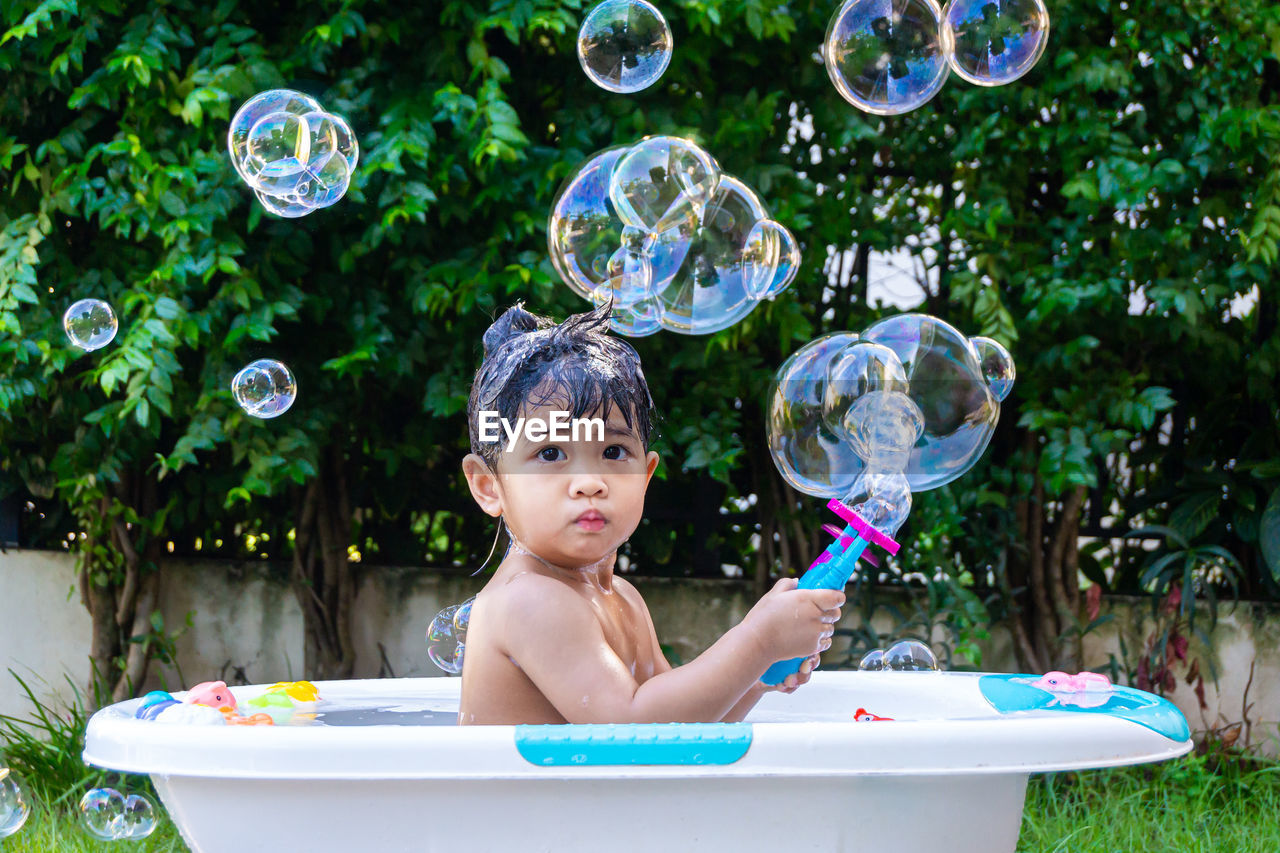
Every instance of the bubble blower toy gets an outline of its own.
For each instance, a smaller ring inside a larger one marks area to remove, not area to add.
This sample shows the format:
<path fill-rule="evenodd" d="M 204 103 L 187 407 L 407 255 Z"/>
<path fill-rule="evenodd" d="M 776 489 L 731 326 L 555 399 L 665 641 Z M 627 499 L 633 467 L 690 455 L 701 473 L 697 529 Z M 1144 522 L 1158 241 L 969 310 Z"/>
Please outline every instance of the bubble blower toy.
<path fill-rule="evenodd" d="M 776 464 L 788 484 L 811 495 L 831 498 L 827 506 L 846 524 L 800 579 L 800 589 L 841 589 L 852 578 L 858 560 L 872 543 L 894 555 L 900 550 L 895 535 L 910 512 L 911 494 L 949 483 L 970 469 L 987 447 L 999 416 L 999 404 L 1012 388 L 1016 373 L 1011 356 L 1000 343 L 985 337 L 967 338 L 947 323 L 925 314 L 903 314 L 877 321 L 860 334 L 839 331 L 814 340 L 793 354 L 778 370 L 769 411 L 769 448 Z M 767 684 L 777 684 L 799 669 L 803 658 L 775 662 L 761 678 Z"/>

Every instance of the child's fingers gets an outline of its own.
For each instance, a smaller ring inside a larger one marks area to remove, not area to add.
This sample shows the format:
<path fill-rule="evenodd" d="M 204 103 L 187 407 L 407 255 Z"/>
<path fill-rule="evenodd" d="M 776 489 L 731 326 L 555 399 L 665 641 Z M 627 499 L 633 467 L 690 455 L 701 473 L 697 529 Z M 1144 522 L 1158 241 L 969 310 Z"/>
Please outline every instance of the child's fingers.
<path fill-rule="evenodd" d="M 779 579 L 775 584 L 772 591 L 776 592 L 783 591 L 788 591 L 796 589 L 798 585 L 798 579 L 793 577 L 785 577 Z"/>

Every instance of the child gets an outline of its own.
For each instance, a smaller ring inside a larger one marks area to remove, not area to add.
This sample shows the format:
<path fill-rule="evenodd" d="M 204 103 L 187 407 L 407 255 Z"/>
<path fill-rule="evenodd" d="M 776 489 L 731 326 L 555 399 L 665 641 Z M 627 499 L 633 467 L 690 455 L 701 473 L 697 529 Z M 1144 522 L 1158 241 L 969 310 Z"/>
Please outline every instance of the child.
<path fill-rule="evenodd" d="M 820 652 L 828 648 L 845 596 L 840 590 L 797 590 L 795 578 L 781 579 L 738 624 L 692 662 L 673 669 L 663 656 L 645 603 L 632 585 L 613 573 L 617 550 L 639 525 L 646 488 L 659 460 L 649 448 L 651 400 L 635 349 L 608 334 L 608 306 L 571 317 L 559 326 L 516 305 L 494 322 L 484 337 L 485 358 L 475 377 L 468 406 L 471 452 L 462 465 L 472 495 L 483 511 L 503 521 L 512 541 L 506 556 L 473 604 L 466 641 L 459 722 L 465 724 L 740 721 L 769 688 L 758 680 L 774 661 L 807 656 L 801 670 L 776 688 L 789 693 L 807 680 Z M 569 419 L 593 419 L 592 429 L 568 430 Z"/>

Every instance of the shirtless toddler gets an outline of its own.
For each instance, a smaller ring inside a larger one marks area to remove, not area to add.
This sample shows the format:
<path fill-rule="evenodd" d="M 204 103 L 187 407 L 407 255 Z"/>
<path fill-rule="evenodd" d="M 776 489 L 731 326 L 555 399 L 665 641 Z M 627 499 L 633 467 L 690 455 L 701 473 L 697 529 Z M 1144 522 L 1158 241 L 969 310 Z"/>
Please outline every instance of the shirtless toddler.
<path fill-rule="evenodd" d="M 781 579 L 738 624 L 690 663 L 673 669 L 662 654 L 647 607 L 634 586 L 613 573 L 617 551 L 640 523 L 646 489 L 660 459 L 649 447 L 652 403 L 635 349 L 608 333 L 608 306 L 575 316 L 557 325 L 516 305 L 503 314 L 484 335 L 485 358 L 475 377 L 468 408 L 472 453 L 464 457 L 463 470 L 476 504 L 506 525 L 511 541 L 509 551 L 472 606 L 464 659 L 460 724 L 713 722 L 741 720 L 766 691 L 790 692 L 808 680 L 820 652 L 828 648 L 845 594 L 832 590 L 798 590 L 794 578 Z M 758 680 L 772 662 L 806 656 L 800 672 L 773 688 Z M 569 430 L 575 419 L 597 419 L 596 429 Z"/>

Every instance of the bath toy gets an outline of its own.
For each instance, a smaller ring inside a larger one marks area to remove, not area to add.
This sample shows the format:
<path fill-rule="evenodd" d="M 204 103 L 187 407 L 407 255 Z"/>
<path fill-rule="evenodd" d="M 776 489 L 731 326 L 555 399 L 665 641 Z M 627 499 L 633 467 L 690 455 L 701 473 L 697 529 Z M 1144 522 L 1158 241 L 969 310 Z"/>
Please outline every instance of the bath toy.
<path fill-rule="evenodd" d="M 790 485 L 809 494 L 830 498 L 827 506 L 846 524 L 798 581 L 801 588 L 841 588 L 851 579 L 859 558 L 873 543 L 893 556 L 900 548 L 894 537 L 910 512 L 912 491 L 934 488 L 956 479 L 974 465 L 991 439 L 999 413 L 999 404 L 1012 389 L 1015 373 L 1012 357 L 998 342 L 984 337 L 968 338 L 938 318 L 917 314 L 903 314 L 879 320 L 860 333 L 836 332 L 814 340 L 793 354 L 777 371 L 769 413 L 769 446 L 776 466 Z M 802 658 L 774 663 L 761 678 L 767 684 L 777 684 L 799 669 Z"/>
<path fill-rule="evenodd" d="M 1054 698 L 1046 707 L 1057 705 L 1068 705 L 1088 708 L 1104 705 L 1113 697 L 1113 687 L 1109 678 L 1103 674 L 1091 672 L 1080 672 L 1074 675 L 1058 671 L 1051 671 L 1028 684 L 1053 694 Z"/>
<path fill-rule="evenodd" d="M 224 727 L 170 730 L 134 717 L 138 699 L 99 710 L 88 723 L 84 760 L 117 771 L 148 774 L 191 850 L 227 851 L 229 827 L 254 850 L 294 849 L 299 843 L 299 827 L 323 827 L 306 835 L 307 853 L 412 850 L 553 850 L 559 853 L 651 853 L 658 850 L 845 851 L 880 853 L 1015 853 L 1029 775 L 1164 760 L 1193 749 L 1185 718 L 1164 698 L 1117 686 L 1111 704 L 1097 708 L 1046 706 L 1055 696 L 1029 684 L 1042 676 L 947 672 L 920 674 L 819 670 L 802 691 L 767 693 L 741 724 L 457 726 L 461 679 L 436 677 L 324 682 L 325 708 L 314 725 L 262 727 L 251 733 Z M 891 712 L 896 725 L 875 725 L 855 719 L 852 709 Z M 619 831 L 616 816 L 623 810 L 662 815 Z M 905 819 L 867 820 L 868 815 L 903 815 L 903 804 L 928 803 Z M 425 813 L 449 816 L 434 822 L 424 837 Z M 769 808 L 743 808 L 743 802 L 768 800 Z M 795 821 L 795 814 L 816 814 L 823 819 Z M 566 821 L 565 802 L 575 803 L 572 821 Z M 245 698 L 267 688 L 243 687 Z"/>
<path fill-rule="evenodd" d="M 267 689 L 267 693 L 276 694 L 282 694 L 299 703 L 310 703 L 319 700 L 318 689 L 311 682 L 303 680 L 290 682 L 277 682 Z"/>
<path fill-rule="evenodd" d="M 224 682 L 220 681 L 198 683 L 188 691 L 184 701 L 189 704 L 195 704 L 207 706 L 222 711 L 236 711 L 237 703 L 233 694 Z"/>
<path fill-rule="evenodd" d="M 855 711 L 854 718 L 858 722 L 887 721 L 892 721 L 893 718 L 879 716 L 872 713 L 863 708 L 859 708 Z"/>
<path fill-rule="evenodd" d="M 224 714 L 225 720 L 228 725 L 248 726 L 267 725 L 275 725 L 274 719 L 267 713 L 255 713 L 247 717 L 231 712 Z"/>
<path fill-rule="evenodd" d="M 166 691 L 157 690 L 149 692 L 142 697 L 142 702 L 136 713 L 138 719 L 154 720 L 159 713 L 166 709 L 175 705 L 181 704 Z"/>

